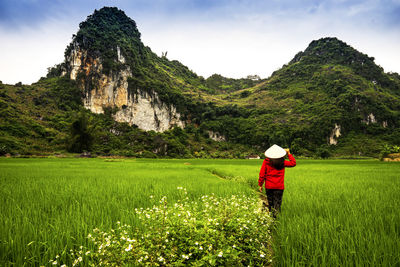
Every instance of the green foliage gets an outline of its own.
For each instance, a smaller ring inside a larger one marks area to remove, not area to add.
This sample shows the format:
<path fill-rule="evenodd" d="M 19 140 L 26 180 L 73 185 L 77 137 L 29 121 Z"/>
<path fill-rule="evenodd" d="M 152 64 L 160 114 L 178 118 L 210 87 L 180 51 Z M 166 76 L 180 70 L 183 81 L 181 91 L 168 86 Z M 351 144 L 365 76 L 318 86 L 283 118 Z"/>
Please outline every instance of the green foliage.
<path fill-rule="evenodd" d="M 337 65 L 350 66 L 356 74 L 361 76 L 370 81 L 374 81 L 375 83 L 393 90 L 398 90 L 398 82 L 397 84 L 384 73 L 382 68 L 374 63 L 374 58 L 361 53 L 336 38 L 324 38 L 311 42 L 307 49 L 303 52 L 298 53 L 290 63 L 294 63 L 300 61 L 306 64 L 326 64 L 328 63 Z"/>
<path fill-rule="evenodd" d="M 344 265 L 359 266 L 367 265 L 376 266 L 388 266 L 395 265 L 400 261 L 400 256 L 397 252 L 400 242 L 400 238 L 397 234 L 397 230 L 400 226 L 400 215 L 397 211 L 400 207 L 400 197 L 398 190 L 400 183 L 399 175 L 400 169 L 400 164 L 382 162 L 374 160 L 339 160 L 299 160 L 296 168 L 286 170 L 285 183 L 285 190 L 281 215 L 273 244 L 275 266 L 340 266 Z"/>
<path fill-rule="evenodd" d="M 323 159 L 327 159 L 327 158 L 331 157 L 331 153 L 329 149 L 329 147 L 327 147 L 326 145 L 324 146 L 319 147 L 316 151 L 316 156 Z"/>
<path fill-rule="evenodd" d="M 16 152 L 17 151 L 18 151 L 23 147 L 21 143 L 19 142 L 17 138 L 10 136 L 1 136 L 0 139 L 0 154 L 1 156 L 6 154 L 9 153 L 11 154 Z"/>
<path fill-rule="evenodd" d="M 70 55 L 71 51 L 76 44 L 85 49 L 94 56 L 102 55 L 104 71 L 107 75 L 110 71 L 118 70 L 120 65 L 114 60 L 117 58 L 117 46 L 119 46 L 122 52 L 127 58 L 129 65 L 137 65 L 145 59 L 145 48 L 140 39 L 140 34 L 137 29 L 136 24 L 133 20 L 126 16 L 124 12 L 115 7 L 104 7 L 103 9 L 97 10 L 79 25 L 79 30 L 76 35 L 73 36 L 73 41 L 67 48 L 65 53 L 66 57 Z"/>
<path fill-rule="evenodd" d="M 197 201 L 204 195 L 214 193 L 216 198 L 229 198 L 233 195 L 242 196 L 251 196 L 252 192 L 244 185 L 217 178 L 205 169 L 211 165 L 231 169 L 251 163 L 247 160 L 228 161 L 224 160 L 174 160 L 160 159 L 155 160 L 143 159 L 62 158 L 53 158 L 8 158 L 0 157 L 0 217 L 0 252 L 0 266 L 16 265 L 43 266 L 49 265 L 49 260 L 58 255 L 67 266 L 71 266 L 73 262 L 70 257 L 69 250 L 78 250 L 80 245 L 92 249 L 92 245 L 86 237 L 96 227 L 108 232 L 114 227 L 117 221 L 136 227 L 140 225 L 134 210 L 136 209 L 152 207 L 154 203 L 148 196 L 153 195 L 155 199 L 161 199 L 163 195 L 168 197 L 169 204 L 172 205 L 182 197 L 176 187 L 183 186 L 188 189 L 188 202 Z"/>
<path fill-rule="evenodd" d="M 69 140 L 68 147 L 68 151 L 80 153 L 84 151 L 91 151 L 92 146 L 95 133 L 93 131 L 94 127 L 88 117 L 85 111 L 80 111 L 75 121 L 72 122 L 71 127 Z"/>
<path fill-rule="evenodd" d="M 338 156 L 350 156 L 357 157 L 361 156 L 378 157 L 380 154 L 382 148 L 385 143 L 384 139 L 388 138 L 382 135 L 380 139 L 376 137 L 378 136 L 366 134 L 359 134 L 353 131 L 347 134 L 347 135 L 340 139 L 337 145 L 332 153 Z"/>
<path fill-rule="evenodd" d="M 82 253 L 82 260 L 89 260 L 92 252 L 97 253 L 101 244 L 96 245 L 87 237 L 89 233 L 105 245 L 108 238 L 119 242 L 102 247 L 102 251 L 113 253 L 123 260 L 122 255 L 134 258 L 135 246 L 129 251 L 129 240 L 120 238 L 124 236 L 133 240 L 135 234 L 149 234 L 150 239 L 136 241 L 147 246 L 165 236 L 152 231 L 146 231 L 144 225 L 154 225 L 155 229 L 161 229 L 163 224 L 157 223 L 161 219 L 164 206 L 156 201 L 167 195 L 167 211 L 174 211 L 174 203 L 186 205 L 184 210 L 167 215 L 174 219 L 163 225 L 183 229 L 177 237 L 189 248 L 200 248 L 194 242 L 202 240 L 209 245 L 208 236 L 220 237 L 230 232 L 240 237 L 254 231 L 253 241 L 241 242 L 239 250 L 256 244 L 255 238 L 262 242 L 269 240 L 259 238 L 259 232 L 266 230 L 259 227 L 255 230 L 251 224 L 259 219 L 257 214 L 250 214 L 258 201 L 250 187 L 257 190 L 257 177 L 262 160 L 218 160 L 206 159 L 162 160 L 137 159 L 13 158 L 0 158 L 0 215 L 0 236 L 1 242 L 0 265 L 33 266 L 50 265 L 49 260 L 56 258 L 59 265 L 63 263 L 70 267 Z M 281 214 L 271 233 L 274 266 L 312 265 L 319 266 L 337 266 L 349 263 L 356 266 L 371 264 L 375 266 L 393 266 L 399 261 L 398 249 L 400 242 L 397 232 L 400 222 L 400 215 L 397 211 L 400 207 L 399 182 L 400 164 L 370 160 L 298 160 L 298 167 L 285 170 L 285 193 Z M 240 222 L 230 221 L 235 230 L 225 226 L 223 233 L 203 232 L 203 228 L 185 228 L 194 224 L 188 218 L 186 206 L 195 210 L 190 217 L 206 224 L 209 217 L 203 216 L 201 210 L 206 209 L 215 211 L 209 229 L 216 229 L 224 223 L 223 218 L 225 212 L 233 218 L 245 219 Z M 212 258 L 219 260 L 227 259 L 225 250 L 220 258 L 218 245 L 233 245 L 236 239 L 219 238 L 213 245 Z M 221 200 L 218 206 L 212 201 L 208 201 L 209 207 L 203 206 L 202 195 L 209 195 L 215 193 L 214 199 Z M 237 208 L 232 197 L 245 195 L 244 202 Z M 186 187 L 188 200 L 182 197 L 183 190 L 176 187 Z M 249 229 L 239 231 L 244 222 Z M 251 254 L 250 257 L 261 259 L 260 254 Z M 188 260 L 195 260 L 194 253 L 190 251 L 184 254 L 193 253 Z M 247 265 L 264 266 L 269 262 Z M 164 242 L 155 243 L 155 247 L 168 243 Z M 96 228 L 100 229 L 95 236 L 92 230 Z M 102 239 L 99 232 L 108 233 Z M 123 233 L 125 224 L 131 226 Z M 160 249 L 154 254 L 163 253 L 164 249 Z M 120 248 L 117 252 L 108 247 Z M 144 212 L 137 215 L 135 209 Z M 185 249 L 177 245 L 177 251 Z M 119 260 L 107 256 L 107 260 Z M 242 254 L 241 260 L 249 259 Z M 192 237 L 195 232 L 202 235 Z M 247 205 L 246 199 L 253 201 Z M 144 220 L 137 219 L 140 214 Z M 76 254 L 71 256 L 70 249 Z"/>
<path fill-rule="evenodd" d="M 212 93 L 221 92 L 231 92 L 247 88 L 252 87 L 258 83 L 260 81 L 255 81 L 251 79 L 247 78 L 237 79 L 227 78 L 222 76 L 218 74 L 213 74 L 213 75 L 206 79 L 205 81 L 205 85 L 209 88 L 213 90 Z"/>
<path fill-rule="evenodd" d="M 47 68 L 48 72 L 46 76 L 47 78 L 51 78 L 60 77 L 62 75 L 63 71 L 65 68 L 65 63 L 60 63 L 62 64 L 56 64 L 55 66 Z"/>
<path fill-rule="evenodd" d="M 385 144 L 382 149 L 380 153 L 380 157 L 381 161 L 385 156 L 386 158 L 389 154 L 396 153 L 400 153 L 400 146 L 398 145 L 393 145 Z"/>
<path fill-rule="evenodd" d="M 63 110 L 75 110 L 79 109 L 82 105 L 82 98 L 83 96 L 81 91 L 78 87 L 75 81 L 66 78 L 66 77 L 62 77 L 57 79 L 55 85 L 51 89 L 51 93 L 55 100 L 59 108 Z"/>
<path fill-rule="evenodd" d="M 400 153 L 400 146 L 398 145 L 388 145 L 386 144 L 383 148 L 382 150 L 383 152 L 388 154 L 391 153 Z"/>
<path fill-rule="evenodd" d="M 96 228 L 88 237 L 95 247 L 91 250 L 82 248 L 78 251 L 74 251 L 70 254 L 74 260 L 73 265 L 86 264 L 100 266 L 145 265 L 158 266 L 204 265 L 211 266 L 231 266 L 236 265 L 245 266 L 252 265 L 256 266 L 267 265 L 272 261 L 272 255 L 268 249 L 270 237 L 270 226 L 273 219 L 264 211 L 259 209 L 257 197 L 235 196 L 224 198 L 208 195 L 201 196 L 200 201 L 188 201 L 186 188 L 178 187 L 183 197 L 173 205 L 169 205 L 165 196 L 151 208 L 136 208 L 135 212 L 141 223 L 140 227 L 136 228 L 117 222 L 117 228 L 110 231 L 102 231 Z M 50 263 L 57 264 L 63 264 L 57 257 Z"/>
<path fill-rule="evenodd" d="M 400 77 L 395 73 L 387 74 L 368 57 L 336 38 L 325 38 L 314 41 L 304 51 L 297 54 L 293 60 L 276 72 L 267 80 L 260 80 L 253 76 L 241 79 L 231 79 L 215 74 L 205 80 L 176 60 L 168 60 L 166 56 L 159 57 L 141 42 L 136 23 L 117 8 L 105 7 L 96 11 L 80 24 L 80 28 L 65 52 L 66 60 L 71 56 L 72 49 L 80 48 L 87 52 L 87 64 L 94 66 L 90 71 L 79 71 L 76 82 L 68 79 L 68 64 L 61 64 L 49 69 L 48 77 L 31 86 L 19 84 L 15 86 L 1 85 L 0 97 L 1 132 L 19 139 L 29 138 L 29 151 L 49 151 L 71 141 L 68 127 L 75 119 L 73 114 L 82 107 L 82 98 L 99 89 L 101 75 L 115 75 L 122 70 L 128 70 L 133 74 L 128 79 L 128 100 L 133 102 L 141 95 L 151 96 L 155 105 L 161 104 L 180 113 L 182 120 L 192 127 L 181 132 L 174 130 L 163 133 L 146 133 L 134 127 L 114 122 L 112 116 L 117 109 L 113 107 L 105 108 L 105 115 L 87 114 L 97 130 L 91 149 L 93 153 L 101 155 L 128 155 L 136 157 L 228 157 L 262 151 L 274 143 L 287 147 L 293 147 L 297 153 L 307 156 L 315 156 L 320 154 L 319 148 L 324 147 L 335 126 L 340 126 L 341 132 L 338 146 L 328 148 L 332 155 L 361 155 L 377 156 L 383 143 L 400 143 Z M 229 152 L 222 150 L 218 142 L 209 139 L 210 131 L 226 140 L 230 147 Z M 366 145 L 351 138 L 363 135 L 367 137 Z M 118 52 L 126 60 L 123 64 L 118 57 Z M 104 67 L 96 69 L 96 59 Z M 63 71 L 67 71 L 66 77 L 58 77 Z M 375 122 L 369 122 L 372 113 Z"/>

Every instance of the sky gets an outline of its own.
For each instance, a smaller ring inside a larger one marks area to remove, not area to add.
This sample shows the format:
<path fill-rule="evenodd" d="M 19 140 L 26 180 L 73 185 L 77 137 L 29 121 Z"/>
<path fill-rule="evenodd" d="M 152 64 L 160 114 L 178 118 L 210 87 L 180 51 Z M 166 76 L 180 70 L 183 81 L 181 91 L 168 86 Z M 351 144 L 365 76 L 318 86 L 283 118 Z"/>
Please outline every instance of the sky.
<path fill-rule="evenodd" d="M 232 78 L 242 78 L 248 75 L 258 75 L 262 78 L 266 78 L 291 60 L 297 52 L 305 50 L 310 42 L 325 37 L 336 37 L 363 53 L 375 58 L 375 63 L 384 68 L 385 72 L 400 72 L 400 0 L 320 0 L 155 0 L 0 0 L 0 81 L 9 84 L 20 82 L 30 84 L 37 81 L 47 73 L 47 68 L 64 61 L 64 50 L 72 39 L 72 35 L 78 31 L 81 22 L 96 9 L 106 6 L 117 6 L 135 21 L 141 34 L 143 43 L 159 55 L 163 52 L 168 52 L 167 57 L 171 60 L 178 60 L 196 73 L 206 78 L 215 73 Z"/>

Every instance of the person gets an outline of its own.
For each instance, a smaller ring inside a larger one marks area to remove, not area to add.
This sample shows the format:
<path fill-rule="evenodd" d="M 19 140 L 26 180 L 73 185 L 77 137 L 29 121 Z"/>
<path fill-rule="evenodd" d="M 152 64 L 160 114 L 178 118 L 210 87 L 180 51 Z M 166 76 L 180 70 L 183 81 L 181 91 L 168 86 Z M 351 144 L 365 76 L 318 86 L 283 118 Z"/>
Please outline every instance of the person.
<path fill-rule="evenodd" d="M 284 176 L 286 167 L 292 167 L 296 166 L 296 161 L 294 157 L 290 152 L 289 149 L 285 149 L 275 144 L 269 148 L 265 152 L 266 157 L 263 163 L 260 171 L 258 183 L 259 187 L 259 191 L 262 192 L 262 187 L 265 181 L 265 186 L 268 203 L 268 208 L 270 212 L 272 212 L 274 219 L 280 211 L 284 189 Z M 286 154 L 289 160 L 285 160 Z"/>

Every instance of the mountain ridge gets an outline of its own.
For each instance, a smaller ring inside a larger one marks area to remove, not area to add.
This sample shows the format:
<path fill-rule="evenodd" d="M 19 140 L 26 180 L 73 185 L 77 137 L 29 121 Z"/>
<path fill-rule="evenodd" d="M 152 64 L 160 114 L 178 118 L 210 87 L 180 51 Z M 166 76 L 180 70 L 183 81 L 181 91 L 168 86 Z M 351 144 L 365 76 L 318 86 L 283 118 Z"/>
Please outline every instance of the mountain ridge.
<path fill-rule="evenodd" d="M 79 152 L 84 147 L 98 154 L 121 154 L 134 156 L 201 157 L 242 157 L 247 154 L 254 154 L 275 143 L 291 148 L 295 153 L 307 156 L 317 155 L 325 151 L 338 155 L 377 155 L 384 144 L 400 144 L 400 76 L 395 73 L 384 73 L 383 69 L 375 64 L 373 58 L 361 53 L 337 38 L 329 37 L 312 41 L 306 49 L 296 54 L 293 59 L 266 79 L 260 80 L 250 76 L 242 79 L 232 79 L 216 74 L 204 79 L 176 60 L 171 61 L 164 56 L 159 57 L 140 41 L 140 34 L 135 22 L 119 9 L 106 7 L 96 11 L 80 24 L 80 28 L 65 52 L 65 61 L 49 71 L 48 76 L 32 86 L 13 86 L 1 85 L 2 95 L 2 115 L 11 112 L 18 119 L 13 120 L 2 116 L 0 131 L 6 135 L 0 142 L 8 152 L 49 150 L 56 148 Z M 27 106 L 31 111 L 40 110 L 49 117 L 41 120 L 24 115 L 24 119 L 18 117 L 18 112 L 22 112 L 21 98 L 14 94 L 19 91 L 27 97 Z M 88 147 L 77 144 L 73 149 L 66 144 L 79 141 L 79 131 L 72 133 L 69 129 L 76 121 L 80 121 L 82 136 L 90 129 L 93 133 Z M 24 129 L 35 126 L 40 133 L 24 130 L 30 133 L 16 135 L 12 122 Z M 35 98 L 44 100 L 58 110 L 50 112 L 46 106 Z M 45 145 L 36 138 L 46 139 L 46 135 L 51 135 L 49 143 Z M 22 138 L 28 138 L 32 144 L 24 147 Z M 55 118 L 63 118 L 62 126 L 54 122 Z M 10 98 L 16 101 L 14 106 L 7 103 Z M 39 94 L 32 99 L 28 93 Z M 132 141 L 130 135 L 142 141 Z M 85 111 L 82 107 L 90 110 L 98 115 Z M 82 99 L 84 103 L 79 103 L 77 97 Z"/>

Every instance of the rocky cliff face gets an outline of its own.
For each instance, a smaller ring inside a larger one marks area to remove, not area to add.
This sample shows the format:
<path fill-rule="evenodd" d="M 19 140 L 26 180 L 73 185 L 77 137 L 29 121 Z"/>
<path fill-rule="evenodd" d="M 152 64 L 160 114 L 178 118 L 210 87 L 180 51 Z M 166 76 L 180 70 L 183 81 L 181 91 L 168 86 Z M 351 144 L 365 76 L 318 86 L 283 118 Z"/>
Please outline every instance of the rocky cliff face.
<path fill-rule="evenodd" d="M 175 126 L 183 127 L 184 123 L 181 119 L 181 115 L 177 112 L 175 107 L 171 105 L 167 105 L 161 102 L 156 92 L 146 92 L 139 89 L 133 94 L 129 93 L 128 86 L 128 78 L 132 76 L 132 72 L 129 66 L 124 64 L 125 59 L 118 46 L 115 48 L 118 56 L 115 60 L 119 63 L 121 67 L 119 71 L 111 71 L 105 75 L 101 58 L 89 55 L 88 51 L 81 49 L 77 43 L 74 42 L 70 54 L 66 56 L 66 70 L 65 75 L 69 75 L 70 79 L 77 80 L 84 93 L 84 107 L 95 113 L 103 113 L 105 107 L 116 107 L 118 110 L 114 116 L 115 120 L 122 122 L 126 122 L 132 125 L 137 125 L 140 129 L 161 132 L 165 131 Z"/>
<path fill-rule="evenodd" d="M 341 126 L 337 124 L 336 123 L 334 128 L 333 128 L 331 133 L 328 139 L 328 144 L 333 145 L 337 145 L 337 140 L 341 135 Z"/>

